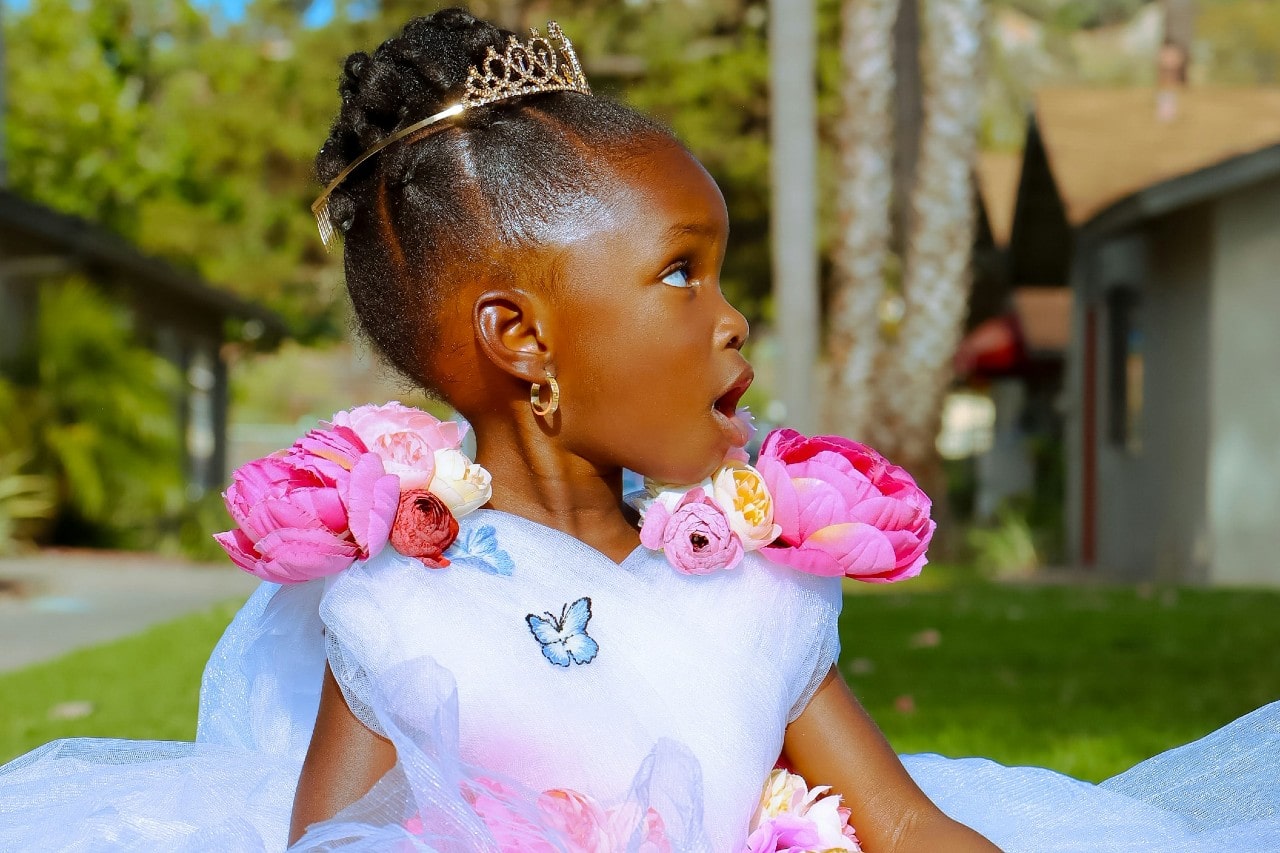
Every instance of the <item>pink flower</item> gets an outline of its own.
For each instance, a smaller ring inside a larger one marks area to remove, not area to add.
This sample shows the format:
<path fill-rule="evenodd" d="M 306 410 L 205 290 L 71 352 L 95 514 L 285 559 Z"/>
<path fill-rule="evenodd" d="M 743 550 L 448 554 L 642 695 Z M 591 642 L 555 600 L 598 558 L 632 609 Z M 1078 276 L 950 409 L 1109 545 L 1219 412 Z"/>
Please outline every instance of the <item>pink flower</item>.
<path fill-rule="evenodd" d="M 774 520 L 783 530 L 778 542 L 759 552 L 774 562 L 817 575 L 845 576 L 868 582 L 890 582 L 917 576 L 926 562 L 926 551 L 936 525 L 930 517 L 931 501 L 905 470 L 893 465 L 867 446 L 834 435 L 807 438 L 792 429 L 780 429 L 767 435 L 757 465 L 774 500 Z"/>
<path fill-rule="evenodd" d="M 386 474 L 381 461 L 350 429 L 313 430 L 283 453 L 256 460 L 239 468 L 223 497 L 228 511 L 239 527 L 214 537 L 239 567 L 263 579 L 279 583 L 294 583 L 334 574 L 357 560 L 375 556 L 388 541 L 399 492 L 396 477 Z"/>
<path fill-rule="evenodd" d="M 744 853 L 807 853 L 818 850 L 819 836 L 813 821 L 793 813 L 782 813 L 766 819 L 749 835 Z"/>
<path fill-rule="evenodd" d="M 741 562 L 744 552 L 742 542 L 732 530 L 723 510 L 699 487 L 688 491 L 672 510 L 661 500 L 654 501 L 646 512 L 640 538 L 645 548 L 662 549 L 673 567 L 686 574 L 708 574 L 715 571 L 733 569 Z"/>
<path fill-rule="evenodd" d="M 480 777 L 462 783 L 462 794 L 484 823 L 502 853 L 550 853 L 555 850 L 570 853 L 613 853 L 624 850 L 634 850 L 638 853 L 670 853 L 671 849 L 662 820 L 652 808 L 642 813 L 638 806 L 627 804 L 608 811 L 586 795 L 567 789 L 554 789 L 543 792 L 536 800 L 536 809 L 531 809 L 521 792 L 496 780 Z M 422 825 L 420 819 L 410 831 Z M 632 840 L 638 840 L 638 846 L 631 846 Z"/>
<path fill-rule="evenodd" d="M 637 853 L 671 853 L 671 846 L 665 831 L 665 825 L 657 811 L 651 808 L 641 813 L 639 806 L 629 803 L 608 810 L 604 809 L 590 797 L 568 789 L 553 789 L 544 792 L 538 799 L 538 808 L 546 816 L 549 827 L 557 833 L 571 853 L 612 853 L 616 851 L 633 850 Z M 630 846 L 632 841 L 638 841 L 637 846 Z"/>
<path fill-rule="evenodd" d="M 749 444 L 756 434 L 757 430 L 754 420 L 754 416 L 747 406 L 738 407 L 735 417 L 742 425 L 742 432 L 747 438 L 743 447 L 731 447 L 725 458 L 725 463 L 741 463 L 746 464 L 750 462 L 750 456 L 746 449 L 745 444 Z"/>
<path fill-rule="evenodd" d="M 501 853 L 555 853 L 563 848 L 549 840 L 547 829 L 530 815 L 526 814 L 527 808 L 522 806 L 520 793 L 499 781 L 478 776 L 473 782 L 462 782 L 461 792 L 488 829 Z"/>
<path fill-rule="evenodd" d="M 848 823 L 850 811 L 840 805 L 840 797 L 830 794 L 827 785 L 809 789 L 803 778 L 779 767 L 770 774 L 763 789 L 760 802 L 749 826 L 749 837 L 741 853 L 808 853 L 812 851 L 860 853 L 861 849 L 853 829 Z"/>
<path fill-rule="evenodd" d="M 464 429 L 454 422 L 441 420 L 428 413 L 393 401 L 381 406 L 367 405 L 334 414 L 332 424 L 336 427 L 348 427 L 360 437 L 368 448 L 382 459 L 387 471 L 399 477 L 401 490 L 427 488 L 435 472 L 435 451 L 440 450 L 454 450 L 461 446 Z"/>
<path fill-rule="evenodd" d="M 666 834 L 665 824 L 660 815 L 654 808 L 648 808 L 643 815 L 638 826 L 640 839 L 635 853 L 672 853 L 672 846 Z M 621 807 L 610 812 L 610 819 L 615 838 L 621 839 L 623 847 L 632 838 L 635 827 L 634 813 L 638 808 Z"/>
<path fill-rule="evenodd" d="M 567 789 L 553 789 L 544 792 L 538 799 L 538 808 L 547 818 L 549 826 L 563 835 L 572 851 L 584 853 L 605 853 L 612 849 L 608 813 L 589 797 Z"/>

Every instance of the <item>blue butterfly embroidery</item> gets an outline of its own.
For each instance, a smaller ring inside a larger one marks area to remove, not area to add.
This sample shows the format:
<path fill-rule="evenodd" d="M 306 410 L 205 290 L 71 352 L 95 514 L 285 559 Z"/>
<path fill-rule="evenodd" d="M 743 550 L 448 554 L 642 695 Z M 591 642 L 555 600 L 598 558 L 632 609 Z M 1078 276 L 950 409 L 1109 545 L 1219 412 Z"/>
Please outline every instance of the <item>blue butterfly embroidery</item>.
<path fill-rule="evenodd" d="M 452 564 L 469 565 L 489 574 L 505 576 L 513 575 L 514 562 L 508 553 L 499 547 L 495 528 L 491 525 L 481 525 L 468 531 L 464 540 L 460 539 L 454 542 L 444 554 Z"/>
<path fill-rule="evenodd" d="M 584 597 L 562 607 L 561 617 L 557 619 L 549 612 L 544 613 L 545 618 L 532 614 L 526 615 L 526 620 L 533 635 L 541 645 L 541 651 L 548 661 L 557 666 L 569 667 L 571 663 L 588 664 L 597 656 L 598 644 L 586 634 L 587 623 L 591 617 L 591 601 L 589 597 Z"/>

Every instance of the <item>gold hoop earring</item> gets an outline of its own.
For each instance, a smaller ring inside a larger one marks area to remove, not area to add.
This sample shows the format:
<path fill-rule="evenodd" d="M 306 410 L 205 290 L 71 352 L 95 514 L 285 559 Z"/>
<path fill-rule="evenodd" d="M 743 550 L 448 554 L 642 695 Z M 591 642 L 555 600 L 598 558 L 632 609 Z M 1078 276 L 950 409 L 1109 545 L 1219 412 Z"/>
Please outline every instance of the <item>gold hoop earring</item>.
<path fill-rule="evenodd" d="M 560 399 L 560 391 L 558 383 L 554 376 L 547 372 L 547 383 L 550 388 L 550 400 L 544 405 L 541 399 L 541 384 L 532 382 L 530 392 L 530 405 L 535 415 L 542 418 L 548 418 L 558 410 Z"/>

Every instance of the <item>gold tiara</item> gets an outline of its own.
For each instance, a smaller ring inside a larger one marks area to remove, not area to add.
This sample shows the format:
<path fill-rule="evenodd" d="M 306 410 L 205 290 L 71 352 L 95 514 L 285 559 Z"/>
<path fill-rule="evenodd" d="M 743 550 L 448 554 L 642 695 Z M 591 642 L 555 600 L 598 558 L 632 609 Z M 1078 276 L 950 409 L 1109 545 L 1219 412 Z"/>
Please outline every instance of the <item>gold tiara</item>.
<path fill-rule="evenodd" d="M 573 46 L 556 22 L 547 23 L 547 36 L 543 37 L 536 29 L 531 29 L 531 38 L 525 43 L 511 35 L 501 56 L 493 47 L 488 47 L 483 62 L 469 69 L 461 101 L 437 113 L 401 129 L 365 151 L 342 170 L 325 188 L 310 208 L 316 218 L 322 242 L 329 249 L 335 232 L 329 217 L 329 196 L 360 165 L 385 148 L 401 140 L 416 141 L 434 132 L 433 126 L 468 109 L 526 95 L 557 91 L 573 91 L 590 95 L 590 89 Z"/>

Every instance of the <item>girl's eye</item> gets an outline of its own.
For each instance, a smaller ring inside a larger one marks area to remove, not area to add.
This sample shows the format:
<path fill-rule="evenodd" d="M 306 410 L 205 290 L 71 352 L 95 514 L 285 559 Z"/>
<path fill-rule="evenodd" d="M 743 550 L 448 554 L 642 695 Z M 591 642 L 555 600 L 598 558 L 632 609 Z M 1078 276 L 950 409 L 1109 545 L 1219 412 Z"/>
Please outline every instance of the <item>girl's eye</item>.
<path fill-rule="evenodd" d="M 692 287 L 692 283 L 689 279 L 687 267 L 682 265 L 662 277 L 661 281 L 666 284 L 673 287 L 684 288 Z"/>

